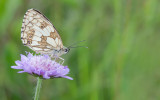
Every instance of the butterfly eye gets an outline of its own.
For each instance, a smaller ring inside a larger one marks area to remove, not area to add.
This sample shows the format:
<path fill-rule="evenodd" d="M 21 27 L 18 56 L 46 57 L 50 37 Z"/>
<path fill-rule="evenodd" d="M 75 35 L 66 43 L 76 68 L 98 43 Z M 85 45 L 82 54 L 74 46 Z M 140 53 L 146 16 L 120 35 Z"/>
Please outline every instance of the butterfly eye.
<path fill-rule="evenodd" d="M 67 48 L 63 50 L 65 51 L 63 52 L 68 53 L 70 49 L 68 48 Z"/>
<path fill-rule="evenodd" d="M 65 49 L 66 54 L 68 51 L 68 49 Z"/>

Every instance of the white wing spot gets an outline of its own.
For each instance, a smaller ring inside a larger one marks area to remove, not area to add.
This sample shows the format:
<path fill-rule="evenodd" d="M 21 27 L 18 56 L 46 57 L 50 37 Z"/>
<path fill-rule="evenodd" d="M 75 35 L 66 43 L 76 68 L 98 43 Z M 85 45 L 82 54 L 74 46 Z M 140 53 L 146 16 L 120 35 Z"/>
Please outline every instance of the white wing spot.
<path fill-rule="evenodd" d="M 59 45 L 63 44 L 62 43 L 60 39 L 59 40 Z"/>
<path fill-rule="evenodd" d="M 32 47 L 34 50 L 42 50 L 42 48 Z"/>
<path fill-rule="evenodd" d="M 45 28 L 42 30 L 46 32 L 44 33 L 49 36 L 50 36 L 50 34 L 46 28 Z"/>
<path fill-rule="evenodd" d="M 39 22 L 35 25 L 40 26 L 42 24 Z"/>
<path fill-rule="evenodd" d="M 23 23 L 22 25 L 23 29 L 25 26 Z"/>
<path fill-rule="evenodd" d="M 26 38 L 27 36 L 27 34 L 25 33 L 21 35 L 24 37 L 22 38 Z"/>
<path fill-rule="evenodd" d="M 32 45 L 31 43 L 32 46 L 41 45 L 36 41 L 32 41 Z"/>
<path fill-rule="evenodd" d="M 27 44 L 27 40 L 26 39 L 22 39 L 22 43 L 25 44 Z"/>
<path fill-rule="evenodd" d="M 29 21 L 32 21 L 33 19 L 33 17 L 29 17 Z"/>
<path fill-rule="evenodd" d="M 36 18 L 40 18 L 42 16 L 38 15 L 36 16 L 34 17 Z"/>
<path fill-rule="evenodd" d="M 43 20 L 39 19 L 38 20 L 39 22 L 43 22 Z"/>
<path fill-rule="evenodd" d="M 50 46 L 45 46 L 48 48 L 53 48 Z"/>
<path fill-rule="evenodd" d="M 56 38 L 55 41 L 58 46 L 58 40 L 60 39 Z"/>
<path fill-rule="evenodd" d="M 53 33 L 54 31 L 54 30 L 50 25 L 49 28 L 50 28 Z"/>
<path fill-rule="evenodd" d="M 36 14 L 36 12 L 31 12 L 34 14 Z"/>
<path fill-rule="evenodd" d="M 53 38 L 47 37 L 47 43 L 55 47 L 57 46 Z"/>
<path fill-rule="evenodd" d="M 44 49 L 44 51 L 47 51 L 51 49 L 49 49 Z"/>
<path fill-rule="evenodd" d="M 36 29 L 35 34 L 36 36 L 41 37 L 43 35 L 37 30 Z"/>
<path fill-rule="evenodd" d="M 51 32 L 51 30 L 48 25 L 46 28 L 49 33 Z"/>
<path fill-rule="evenodd" d="M 41 41 L 41 38 L 36 36 L 35 37 L 34 35 L 32 40 L 39 41 Z"/>
<path fill-rule="evenodd" d="M 24 43 L 24 40 L 22 38 L 22 43 Z"/>
<path fill-rule="evenodd" d="M 32 16 L 34 15 L 30 12 L 26 14 L 30 15 L 28 16 Z"/>
<path fill-rule="evenodd" d="M 33 25 L 30 23 L 27 25 L 30 27 Z"/>
<path fill-rule="evenodd" d="M 25 21 L 24 19 L 25 25 L 26 25 L 30 22 L 26 19 Z"/>
<path fill-rule="evenodd" d="M 29 31 L 29 27 L 26 27 L 25 31 Z"/>
<path fill-rule="evenodd" d="M 37 20 L 35 19 L 31 22 L 36 23 L 37 23 Z"/>
<path fill-rule="evenodd" d="M 30 17 L 26 16 L 24 17 L 27 19 Z"/>

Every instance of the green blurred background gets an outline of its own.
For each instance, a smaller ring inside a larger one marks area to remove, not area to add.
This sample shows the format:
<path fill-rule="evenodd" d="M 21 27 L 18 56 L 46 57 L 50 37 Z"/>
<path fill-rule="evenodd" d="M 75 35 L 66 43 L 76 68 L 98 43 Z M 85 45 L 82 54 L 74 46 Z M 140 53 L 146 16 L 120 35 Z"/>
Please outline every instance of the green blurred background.
<path fill-rule="evenodd" d="M 62 56 L 65 60 L 64 65 L 68 65 L 70 69 L 70 76 L 74 78 L 74 80 L 60 79 L 44 80 L 42 86 L 40 96 L 40 100 L 160 100 L 160 27 L 160 1 L 158 0 L 0 0 L 0 100 L 31 100 L 33 99 L 36 82 L 36 78 L 27 74 L 18 74 L 16 69 L 11 69 L 11 65 L 15 65 L 15 61 L 20 59 L 20 54 L 25 54 L 25 51 L 34 52 L 23 45 L 20 39 L 20 33 L 23 16 L 28 9 L 34 8 L 40 11 L 46 15 L 54 25 L 59 33 L 65 46 L 77 41 L 88 40 L 81 44 L 89 47 L 88 49 L 82 48 L 73 49 L 66 55 Z"/>

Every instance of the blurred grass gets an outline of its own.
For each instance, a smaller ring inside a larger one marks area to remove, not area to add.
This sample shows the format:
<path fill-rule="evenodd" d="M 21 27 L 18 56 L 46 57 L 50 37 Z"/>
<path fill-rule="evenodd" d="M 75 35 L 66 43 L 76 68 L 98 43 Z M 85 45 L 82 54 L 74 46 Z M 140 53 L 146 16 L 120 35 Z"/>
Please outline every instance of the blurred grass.
<path fill-rule="evenodd" d="M 16 70 L 11 69 L 10 66 L 15 65 L 14 61 L 20 59 L 20 54 L 25 54 L 25 51 L 32 51 L 26 47 L 23 46 L 20 39 L 20 32 L 23 16 L 27 9 L 32 8 L 38 9 L 48 17 L 54 25 L 62 38 L 64 45 L 70 45 L 73 41 L 88 40 L 83 44 L 89 47 L 88 49 L 83 48 L 73 49 L 68 54 L 64 55 L 65 61 L 64 65 L 68 65 L 71 70 L 70 75 L 75 79 L 72 81 L 66 79 L 44 80 L 41 92 L 40 100 L 114 100 L 159 100 L 160 86 L 160 72 L 159 74 L 160 66 L 160 53 L 159 55 L 160 47 L 160 27 L 159 29 L 160 21 L 160 11 L 159 0 L 85 0 L 49 0 L 39 0 L 38 2 L 35 0 L 0 0 L 0 43 L 1 47 L 0 52 L 0 96 L 1 100 L 29 100 L 33 99 L 34 89 L 37 79 L 27 74 L 18 74 Z"/>

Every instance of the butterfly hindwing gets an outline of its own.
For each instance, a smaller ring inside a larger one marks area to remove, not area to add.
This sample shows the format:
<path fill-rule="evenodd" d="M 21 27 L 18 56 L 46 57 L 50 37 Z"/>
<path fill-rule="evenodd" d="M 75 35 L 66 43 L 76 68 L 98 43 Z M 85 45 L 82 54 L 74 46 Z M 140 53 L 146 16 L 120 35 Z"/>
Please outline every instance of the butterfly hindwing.
<path fill-rule="evenodd" d="M 50 22 L 43 14 L 38 11 L 34 9 L 29 9 L 24 16 L 24 17 L 21 30 L 21 39 L 24 45 L 26 45 L 33 50 L 39 53 L 44 53 L 42 54 L 49 53 L 54 49 L 54 50 L 58 50 L 62 48 L 63 48 L 63 46 L 61 38 L 58 33 L 54 27 Z"/>

